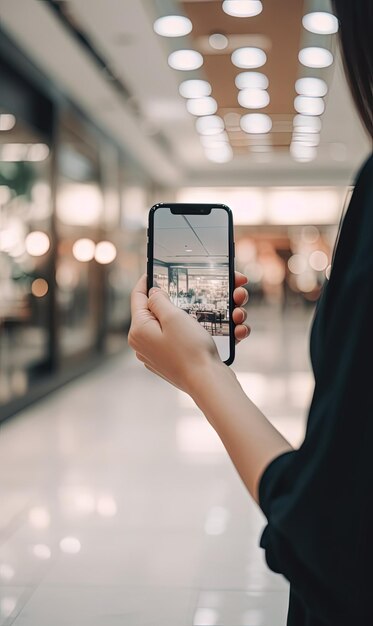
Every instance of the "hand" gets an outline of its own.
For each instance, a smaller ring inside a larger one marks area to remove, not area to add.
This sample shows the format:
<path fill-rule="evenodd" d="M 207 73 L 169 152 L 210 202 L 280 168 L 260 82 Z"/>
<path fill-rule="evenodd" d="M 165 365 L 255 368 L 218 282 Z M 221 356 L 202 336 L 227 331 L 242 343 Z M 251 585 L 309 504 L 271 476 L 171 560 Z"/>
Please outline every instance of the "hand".
<path fill-rule="evenodd" d="M 213 363 L 222 365 L 213 339 L 203 327 L 182 310 L 172 304 L 166 292 L 159 289 L 151 290 L 148 298 L 146 275 L 143 275 L 133 290 L 131 298 L 132 321 L 128 337 L 129 344 L 136 352 L 137 358 L 144 363 L 147 368 L 186 392 L 190 393 L 205 367 L 210 368 Z M 247 327 L 242 323 L 246 318 L 246 312 L 239 307 L 234 309 L 233 318 L 237 324 L 235 336 L 238 342 L 248 335 Z M 242 274 L 236 273 L 236 287 L 234 293 L 234 303 L 241 305 L 245 304 L 248 298 L 247 293 L 241 286 L 247 282 Z"/>

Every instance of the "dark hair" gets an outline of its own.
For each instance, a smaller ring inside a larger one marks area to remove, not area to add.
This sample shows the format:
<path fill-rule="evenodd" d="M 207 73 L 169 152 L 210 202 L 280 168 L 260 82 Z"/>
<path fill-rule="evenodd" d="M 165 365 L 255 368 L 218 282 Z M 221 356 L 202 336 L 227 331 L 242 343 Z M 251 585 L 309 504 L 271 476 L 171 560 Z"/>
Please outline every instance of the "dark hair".
<path fill-rule="evenodd" d="M 361 118 L 369 134 L 373 138 L 373 0 L 332 0 L 334 11 L 340 23 L 340 38 L 345 71 L 354 100 Z"/>

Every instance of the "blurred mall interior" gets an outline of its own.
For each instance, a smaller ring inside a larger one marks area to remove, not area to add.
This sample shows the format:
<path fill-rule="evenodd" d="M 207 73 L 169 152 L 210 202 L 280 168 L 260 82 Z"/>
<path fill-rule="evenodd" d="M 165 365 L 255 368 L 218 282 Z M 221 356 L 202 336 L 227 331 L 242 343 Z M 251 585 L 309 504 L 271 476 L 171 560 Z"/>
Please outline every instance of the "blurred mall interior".
<path fill-rule="evenodd" d="M 369 144 L 353 106 L 343 74 L 336 33 L 338 25 L 326 0 L 225 0 L 0 0 L 0 626 L 172 625 L 285 626 L 289 590 L 285 579 L 269 571 L 258 541 L 265 517 L 246 491 L 218 437 L 190 398 L 144 369 L 127 346 L 131 289 L 146 266 L 146 230 L 148 210 L 156 202 L 219 202 L 232 207 L 235 226 L 236 268 L 248 275 L 250 338 L 239 346 L 233 368 L 247 393 L 295 446 L 301 443 L 313 384 L 308 355 L 309 328 L 320 291 L 328 279 L 339 222 L 349 200 L 356 173 L 369 151 Z M 185 307 L 193 305 L 193 275 L 178 293 Z M 205 292 L 216 303 L 215 285 L 206 271 Z"/>

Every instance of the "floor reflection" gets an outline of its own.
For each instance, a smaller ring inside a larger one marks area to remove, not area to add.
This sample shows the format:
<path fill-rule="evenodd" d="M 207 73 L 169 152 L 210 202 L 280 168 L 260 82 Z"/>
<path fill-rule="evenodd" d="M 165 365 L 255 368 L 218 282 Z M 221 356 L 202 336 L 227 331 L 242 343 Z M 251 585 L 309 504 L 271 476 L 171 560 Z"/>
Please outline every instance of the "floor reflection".
<path fill-rule="evenodd" d="M 0 626 L 58 626 L 106 624 L 171 626 L 202 625 L 284 626 L 289 592 L 285 580 L 269 571 L 258 543 L 265 519 L 258 508 L 249 498 L 218 437 L 191 399 L 143 369 L 129 352 L 42 401 L 1 427 L 0 454 L 3 469 L 0 478 Z M 283 320 L 275 310 L 248 310 L 253 336 L 239 348 L 235 369 L 242 385 L 274 423 L 297 445 L 302 439 L 312 383 L 308 362 L 307 339 L 310 315 L 298 310 Z"/>

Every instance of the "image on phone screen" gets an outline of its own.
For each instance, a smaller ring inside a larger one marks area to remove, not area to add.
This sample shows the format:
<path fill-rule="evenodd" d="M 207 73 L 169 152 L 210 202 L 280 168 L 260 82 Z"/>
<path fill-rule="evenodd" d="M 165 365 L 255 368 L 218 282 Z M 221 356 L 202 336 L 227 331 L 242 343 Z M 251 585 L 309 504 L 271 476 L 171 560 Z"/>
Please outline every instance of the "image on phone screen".
<path fill-rule="evenodd" d="M 209 214 L 173 214 L 169 207 L 159 207 L 154 214 L 153 285 L 164 289 L 168 294 L 172 302 L 198 321 L 212 336 L 216 344 L 220 357 L 224 361 L 228 360 L 230 355 L 230 323 L 229 296 L 229 227 L 227 210 L 219 208 L 212 208 Z"/>

